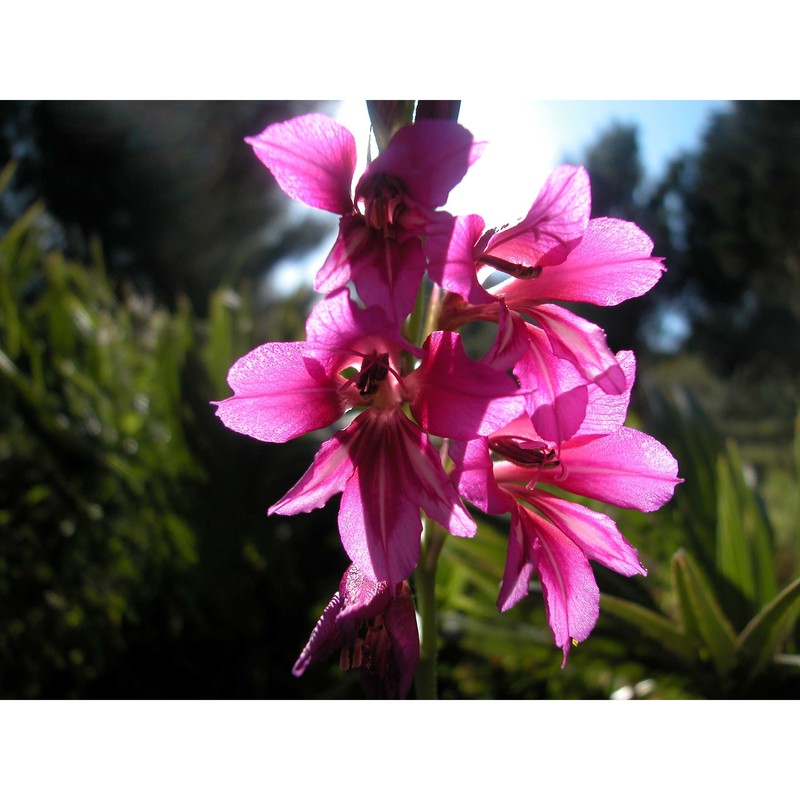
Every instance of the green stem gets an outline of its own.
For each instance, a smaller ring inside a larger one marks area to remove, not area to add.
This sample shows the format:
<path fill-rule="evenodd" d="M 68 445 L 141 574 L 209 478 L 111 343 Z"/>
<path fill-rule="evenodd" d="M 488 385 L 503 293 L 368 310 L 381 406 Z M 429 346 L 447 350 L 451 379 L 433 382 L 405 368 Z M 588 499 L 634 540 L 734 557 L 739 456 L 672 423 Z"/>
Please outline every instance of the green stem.
<path fill-rule="evenodd" d="M 420 632 L 420 658 L 415 677 L 416 699 L 437 699 L 436 665 L 438 629 L 435 584 L 438 558 L 445 540 L 445 532 L 437 523 L 430 519 L 425 519 L 420 560 L 416 570 L 414 582 Z"/>

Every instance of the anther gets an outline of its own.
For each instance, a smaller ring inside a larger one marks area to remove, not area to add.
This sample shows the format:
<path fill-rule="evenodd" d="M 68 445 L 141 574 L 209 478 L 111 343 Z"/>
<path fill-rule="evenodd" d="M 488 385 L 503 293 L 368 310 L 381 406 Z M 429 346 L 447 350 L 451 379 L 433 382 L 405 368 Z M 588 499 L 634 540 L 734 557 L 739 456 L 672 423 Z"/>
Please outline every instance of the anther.
<path fill-rule="evenodd" d="M 382 382 L 388 374 L 389 370 L 389 358 L 388 353 L 377 354 L 374 350 L 371 355 L 365 355 L 362 362 L 361 369 L 355 383 L 357 389 L 362 397 L 368 397 L 376 393 Z"/>
<path fill-rule="evenodd" d="M 489 449 L 501 458 L 521 467 L 536 469 L 549 468 L 559 466 L 560 462 L 554 449 L 550 448 L 543 442 L 534 441 L 515 436 L 498 436 L 490 438 Z"/>
<path fill-rule="evenodd" d="M 516 278 L 524 280 L 532 280 L 538 278 L 542 271 L 542 267 L 538 266 L 527 266 L 508 261 L 489 255 L 483 255 L 478 259 L 478 263 L 485 264 Z"/>

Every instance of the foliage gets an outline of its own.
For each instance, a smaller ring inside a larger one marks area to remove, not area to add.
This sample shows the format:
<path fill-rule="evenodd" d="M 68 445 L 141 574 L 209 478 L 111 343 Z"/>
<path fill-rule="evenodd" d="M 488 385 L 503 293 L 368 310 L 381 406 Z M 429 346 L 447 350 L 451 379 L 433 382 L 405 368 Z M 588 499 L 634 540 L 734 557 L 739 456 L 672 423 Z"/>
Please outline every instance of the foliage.
<path fill-rule="evenodd" d="M 795 628 L 800 605 L 800 573 L 798 569 L 796 540 L 780 541 L 757 488 L 748 482 L 746 466 L 733 439 L 722 443 L 697 405 L 685 393 L 683 411 L 659 393 L 651 391 L 651 409 L 655 429 L 673 431 L 687 490 L 676 497 L 675 510 L 681 529 L 686 532 L 685 545 L 671 558 L 671 583 L 658 612 L 619 598 L 606 598 L 604 611 L 633 626 L 641 638 L 655 647 L 644 659 L 670 665 L 706 697 L 739 697 L 800 696 L 800 658 L 785 649 L 796 649 Z M 795 466 L 794 504 L 798 495 L 796 481 L 800 473 Z"/>
<path fill-rule="evenodd" d="M 180 296 L 188 297 L 197 313 L 205 314 L 208 298 L 223 282 L 231 286 L 244 276 L 254 278 L 280 258 L 315 245 L 324 228 L 313 215 L 288 214 L 273 181 L 254 166 L 254 158 L 242 140 L 272 121 L 316 107 L 316 102 L 288 101 L 41 101 L 0 103 L 0 165 L 12 157 L 20 162 L 15 182 L 15 211 L 40 199 L 60 224 L 59 245 L 71 257 L 88 262 L 90 242 L 96 237 L 102 240 L 107 271 L 112 278 L 127 280 L 170 305 Z M 0 205 L 0 225 L 5 213 Z"/>
<path fill-rule="evenodd" d="M 4 532 L 0 540 L 0 658 L 4 666 L 3 682 L 25 696 L 80 691 L 84 682 L 97 678 L 119 641 L 121 625 L 139 620 L 143 605 L 170 575 L 192 565 L 197 559 L 195 536 L 175 507 L 185 481 L 199 477 L 184 436 L 186 410 L 178 377 L 192 342 L 189 310 L 185 303 L 172 315 L 130 292 L 119 301 L 104 275 L 99 247 L 91 270 L 43 247 L 48 217 L 35 205 L 11 226 L 0 242 L 0 520 Z M 5 169 L 3 179 L 9 181 L 12 168 Z"/>
<path fill-rule="evenodd" d="M 221 432 L 208 401 L 226 396 L 225 372 L 234 359 L 261 341 L 296 339 L 308 294 L 274 306 L 255 305 L 256 291 L 231 276 L 256 275 L 302 238 L 303 220 L 288 237 L 262 234 L 259 224 L 283 232 L 290 221 L 268 202 L 257 208 L 236 203 L 271 187 L 244 184 L 250 166 L 205 170 L 209 152 L 216 166 L 222 135 L 193 155 L 161 136 L 178 120 L 202 120 L 208 133 L 225 114 L 234 127 L 251 117 L 248 108 L 221 104 L 208 114 L 200 105 L 137 104 L 2 105 L 3 136 L 20 107 L 40 127 L 16 177 L 26 170 L 27 191 L 0 197 L 0 697 L 320 697 L 334 684 L 338 696 L 360 696 L 355 682 L 331 681 L 321 668 L 296 682 L 290 666 L 347 564 L 339 562 L 334 510 L 275 522 L 263 510 L 303 473 L 317 444 L 282 445 L 281 456 Z M 485 518 L 470 546 L 450 537 L 439 570 L 444 616 L 439 674 L 444 697 L 608 697 L 616 692 L 653 697 L 798 697 L 797 581 L 800 435 L 792 458 L 787 443 L 796 401 L 796 210 L 797 104 L 743 103 L 718 116 L 699 151 L 682 157 L 658 186 L 643 179 L 635 137 L 628 128 L 612 129 L 585 160 L 595 186 L 610 185 L 595 198 L 595 214 L 623 212 L 651 234 L 668 268 L 654 301 L 674 299 L 693 317 L 693 339 L 663 371 L 662 385 L 691 385 L 694 394 L 648 395 L 638 420 L 676 453 L 685 480 L 672 504 L 653 515 L 621 511 L 617 521 L 648 567 L 649 577 L 622 581 L 597 568 L 603 598 L 600 624 L 561 670 L 537 591 L 503 616 L 495 608 L 506 535 Z M 650 308 L 630 302 L 601 318 L 614 348 L 636 346 L 644 377 L 655 371 L 638 337 Z M 159 171 L 178 152 L 191 174 Z M 42 194 L 68 236 L 40 206 L 21 211 Z M 142 294 L 142 285 L 161 289 L 168 307 Z M 103 255 L 91 233 L 103 235 Z M 150 119 L 147 136 L 136 122 Z"/>
<path fill-rule="evenodd" d="M 594 635 L 572 654 L 563 673 L 544 620 L 542 596 L 525 603 L 496 619 L 494 607 L 505 549 L 505 534 L 487 520 L 469 549 L 454 538 L 443 551 L 440 589 L 445 607 L 443 636 L 446 654 L 457 646 L 469 654 L 453 666 L 442 664 L 445 687 L 452 693 L 480 697 L 606 697 L 627 687 L 628 697 L 642 691 L 653 697 L 800 697 L 800 659 L 797 655 L 797 617 L 800 610 L 800 581 L 795 564 L 797 540 L 779 541 L 757 489 L 748 485 L 745 466 L 734 442 L 721 440 L 691 395 L 682 392 L 680 404 L 651 389 L 646 429 L 655 431 L 677 455 L 685 481 L 672 504 L 648 516 L 633 512 L 619 513 L 620 530 L 638 546 L 651 571 L 646 579 L 618 581 L 612 573 L 597 569 L 602 592 L 600 621 Z M 800 492 L 786 501 L 794 507 Z"/>
<path fill-rule="evenodd" d="M 800 388 L 796 366 L 800 357 L 800 249 L 797 238 L 800 210 L 796 201 L 800 187 L 800 161 L 797 144 L 800 133 L 800 102 L 750 101 L 734 103 L 730 110 L 715 115 L 707 129 L 701 147 L 674 160 L 652 199 L 670 214 L 673 223 L 666 229 L 662 251 L 668 258 L 669 270 L 663 288 L 681 300 L 691 319 L 692 335 L 687 344 L 695 352 L 702 352 L 710 365 L 734 383 L 730 398 L 740 417 L 748 417 L 753 407 L 760 407 L 783 419 L 791 419 Z"/>

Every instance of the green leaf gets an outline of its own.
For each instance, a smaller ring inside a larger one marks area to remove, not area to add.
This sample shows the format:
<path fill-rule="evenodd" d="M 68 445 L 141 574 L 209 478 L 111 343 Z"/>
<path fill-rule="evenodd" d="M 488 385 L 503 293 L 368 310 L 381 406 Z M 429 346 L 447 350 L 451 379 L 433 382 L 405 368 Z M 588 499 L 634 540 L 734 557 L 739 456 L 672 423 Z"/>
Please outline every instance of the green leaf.
<path fill-rule="evenodd" d="M 709 584 L 688 552 L 681 550 L 673 556 L 673 573 L 679 600 L 679 610 L 686 630 L 698 637 L 720 677 L 727 675 L 735 665 L 737 650 L 736 636 L 730 623 L 723 613 L 719 604 Z"/>
<path fill-rule="evenodd" d="M 11 160 L 0 172 L 0 194 L 3 193 L 12 180 L 18 166 L 17 162 Z"/>
<path fill-rule="evenodd" d="M 752 603 L 756 603 L 756 585 L 753 561 L 745 528 L 743 508 L 746 502 L 741 482 L 737 480 L 736 468 L 740 465 L 729 454 L 721 453 L 717 460 L 718 489 L 717 494 L 717 563 L 720 573 L 739 589 L 743 596 Z"/>
<path fill-rule="evenodd" d="M 752 663 L 748 677 L 753 677 L 765 667 L 773 657 L 780 646 L 787 633 L 786 615 L 791 612 L 791 623 L 799 610 L 796 604 L 800 597 L 800 577 L 785 587 L 785 588 L 753 618 L 738 638 L 738 648 L 741 654 L 747 660 Z"/>
<path fill-rule="evenodd" d="M 796 507 L 795 512 L 796 527 L 795 534 L 795 550 L 796 554 L 795 563 L 795 575 L 800 577 L 800 410 L 795 418 L 794 439 L 794 458 Z"/>
<path fill-rule="evenodd" d="M 695 647 L 689 638 L 670 621 L 662 615 L 645 608 L 636 603 L 609 595 L 603 595 L 601 599 L 601 611 L 633 626 L 646 637 L 652 640 L 669 653 L 682 660 L 691 662 L 696 661 L 697 655 Z"/>
<path fill-rule="evenodd" d="M 720 455 L 717 463 L 718 471 L 718 514 L 717 539 L 718 567 L 721 573 L 750 602 L 747 617 L 756 609 L 768 603 L 778 590 L 778 583 L 775 565 L 774 535 L 757 493 L 747 485 L 742 461 L 738 449 L 733 441 L 728 441 L 726 453 Z"/>

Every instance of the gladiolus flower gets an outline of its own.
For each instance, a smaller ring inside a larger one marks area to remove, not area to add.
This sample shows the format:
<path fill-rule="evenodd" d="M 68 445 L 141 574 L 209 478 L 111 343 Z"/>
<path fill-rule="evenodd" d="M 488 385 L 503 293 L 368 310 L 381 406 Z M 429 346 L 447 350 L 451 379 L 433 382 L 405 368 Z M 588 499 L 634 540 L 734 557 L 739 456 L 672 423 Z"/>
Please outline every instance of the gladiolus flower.
<path fill-rule="evenodd" d="M 311 664 L 322 660 L 339 650 L 341 669 L 360 668 L 363 689 L 369 699 L 403 699 L 409 694 L 420 651 L 414 605 L 409 586 L 404 582 L 393 591 L 385 582 L 373 582 L 352 564 L 344 573 L 338 590 L 326 607 L 293 669 L 293 674 L 299 678 Z"/>
<path fill-rule="evenodd" d="M 597 383 L 607 394 L 624 391 L 622 373 L 606 343 L 604 331 L 567 310 L 553 305 L 552 301 L 584 302 L 610 306 L 645 293 L 657 282 L 663 272 L 662 259 L 651 257 L 653 242 L 632 223 L 608 218 L 590 219 L 590 192 L 588 175 L 582 167 L 562 166 L 553 171 L 525 218 L 514 225 L 483 231 L 483 220 L 476 215 L 457 219 L 443 268 L 442 284 L 462 300 L 451 299 L 442 316 L 442 326 L 453 329 L 472 319 L 499 320 L 498 304 L 503 304 L 511 311 L 531 317 L 546 333 L 553 352 L 574 365 L 587 381 Z M 508 280 L 486 291 L 477 278 L 486 271 L 498 270 L 511 276 Z"/>
<path fill-rule="evenodd" d="M 235 396 L 218 403 L 217 414 L 228 427 L 264 441 L 281 442 L 336 422 L 347 410 L 362 409 L 352 422 L 323 444 L 310 468 L 283 498 L 271 506 L 268 513 L 293 514 L 321 508 L 334 494 L 343 493 L 338 519 L 343 544 L 351 560 L 371 580 L 394 586 L 410 575 L 419 557 L 421 525 L 420 509 L 457 536 L 472 536 L 476 529 L 428 437 L 432 435 L 462 440 L 485 435 L 511 421 L 524 410 L 525 398 L 508 375 L 466 357 L 458 334 L 434 331 L 420 350 L 403 341 L 380 309 L 360 309 L 343 290 L 318 303 L 308 322 L 306 343 L 267 343 L 238 360 L 227 377 Z M 420 357 L 420 365 L 407 374 L 401 357 L 404 350 Z M 407 403 L 416 422 L 403 412 Z"/>
<path fill-rule="evenodd" d="M 316 277 L 315 288 L 322 293 L 333 292 L 352 280 L 360 297 L 367 305 L 384 308 L 391 318 L 400 322 L 411 311 L 427 262 L 445 257 L 441 242 L 448 242 L 453 223 L 452 215 L 434 210 L 445 203 L 451 189 L 459 183 L 482 150 L 465 128 L 449 120 L 424 119 L 400 129 L 358 180 L 352 198 L 350 192 L 356 164 L 355 140 L 349 130 L 323 114 L 311 114 L 268 126 L 261 134 L 246 139 L 286 194 L 313 207 L 340 215 L 339 235 L 328 258 Z M 434 262 L 433 271 L 441 268 Z"/>
<path fill-rule="evenodd" d="M 596 407 L 592 401 L 588 407 L 596 409 L 571 440 L 556 444 L 543 441 L 527 414 L 486 437 L 452 447 L 450 453 L 457 465 L 453 475 L 462 496 L 489 514 L 512 513 L 506 567 L 498 601 L 501 612 L 512 607 L 527 594 L 532 573 L 538 572 L 546 604 L 548 621 L 566 662 L 570 643 L 584 641 L 594 627 L 599 613 L 599 593 L 588 562 L 590 558 L 625 576 L 645 572 L 630 544 L 625 540 L 610 517 L 540 489 L 539 484 L 549 484 L 572 493 L 614 505 L 653 512 L 671 498 L 678 482 L 676 461 L 665 447 L 648 435 L 622 425 L 633 380 L 633 353 L 620 353 L 629 389 L 621 396 L 608 396 Z"/>

